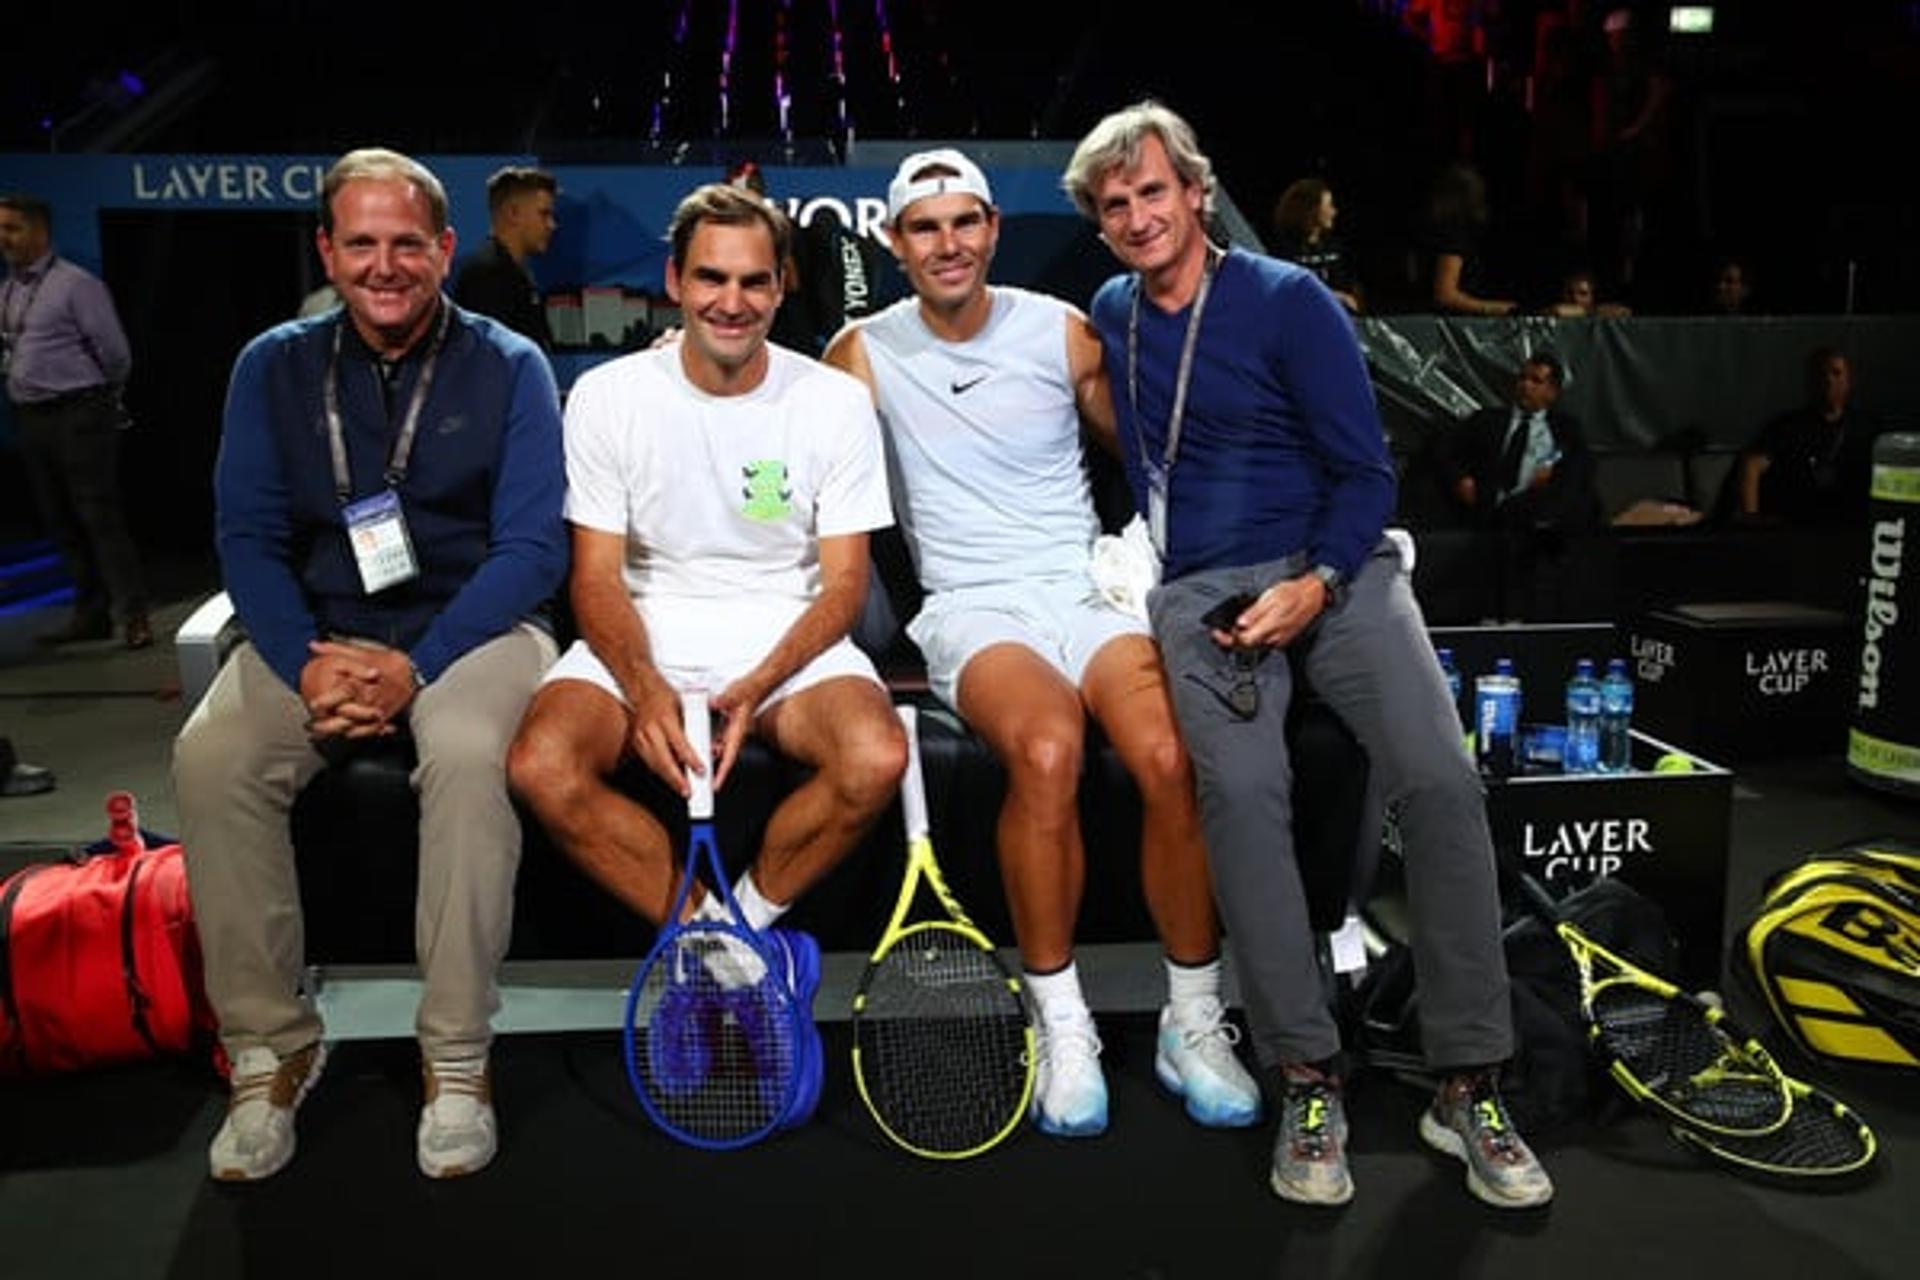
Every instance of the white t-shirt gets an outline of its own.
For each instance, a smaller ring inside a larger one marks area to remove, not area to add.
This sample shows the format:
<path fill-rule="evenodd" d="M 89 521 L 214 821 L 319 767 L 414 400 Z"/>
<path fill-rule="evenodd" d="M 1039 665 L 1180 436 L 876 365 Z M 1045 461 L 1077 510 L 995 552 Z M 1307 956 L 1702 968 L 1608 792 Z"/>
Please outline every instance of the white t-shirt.
<path fill-rule="evenodd" d="M 892 523 L 881 439 L 867 390 L 856 378 L 770 345 L 767 375 L 755 390 L 736 396 L 712 396 L 687 381 L 678 347 L 636 353 L 599 365 L 580 377 L 569 396 L 565 417 L 568 520 L 585 528 L 624 535 L 628 543 L 624 573 L 628 591 L 651 631 L 657 619 L 687 612 L 670 606 L 692 604 L 702 613 L 730 605 L 774 617 L 796 617 L 819 593 L 818 539 L 879 529 Z"/>
<path fill-rule="evenodd" d="M 888 445 L 898 511 L 923 584 L 933 592 L 998 583 L 1085 579 L 1098 526 L 1082 455 L 1081 426 L 1067 352 L 1068 305 L 1045 295 L 1005 286 L 992 287 L 990 317 L 980 332 L 965 342 L 943 341 L 926 328 L 916 299 L 907 298 L 861 324 L 861 331 Z"/>

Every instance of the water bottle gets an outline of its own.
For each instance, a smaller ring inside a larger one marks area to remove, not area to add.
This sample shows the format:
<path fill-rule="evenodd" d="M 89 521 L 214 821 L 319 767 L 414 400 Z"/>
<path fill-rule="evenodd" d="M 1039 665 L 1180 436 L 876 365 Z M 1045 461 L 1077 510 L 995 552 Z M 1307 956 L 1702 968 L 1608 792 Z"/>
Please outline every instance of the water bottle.
<path fill-rule="evenodd" d="M 1569 775 L 1598 772 L 1600 755 L 1601 683 L 1595 676 L 1592 659 L 1578 659 L 1575 672 L 1566 687 L 1566 734 L 1562 757 L 1562 770 Z"/>
<path fill-rule="evenodd" d="M 1632 753 L 1630 731 L 1634 693 L 1624 659 L 1615 658 L 1610 660 L 1600 687 L 1599 748 L 1599 771 L 1611 773 L 1629 772 L 1632 768 Z"/>
<path fill-rule="evenodd" d="M 1458 721 L 1461 716 L 1461 697 L 1463 690 L 1463 678 L 1455 663 L 1453 652 L 1449 647 L 1438 647 L 1436 651 L 1436 657 L 1447 683 L 1451 703 Z"/>
<path fill-rule="evenodd" d="M 1497 659 L 1495 671 L 1476 679 L 1476 736 L 1480 768 L 1494 777 L 1506 777 L 1518 772 L 1518 736 L 1522 693 L 1520 680 L 1514 672 L 1511 658 L 1504 657 Z"/>

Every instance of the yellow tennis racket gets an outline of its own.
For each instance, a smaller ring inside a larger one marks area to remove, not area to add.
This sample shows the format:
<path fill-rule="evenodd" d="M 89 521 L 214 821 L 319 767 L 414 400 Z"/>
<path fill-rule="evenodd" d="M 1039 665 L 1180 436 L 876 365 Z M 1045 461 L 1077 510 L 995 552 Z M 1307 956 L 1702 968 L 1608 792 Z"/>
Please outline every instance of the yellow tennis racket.
<path fill-rule="evenodd" d="M 889 1139 L 916 1155 L 936 1159 L 959 1159 L 981 1154 L 1008 1137 L 1021 1124 L 1031 1096 L 1035 1067 L 1034 1034 L 1019 980 L 1002 964 L 991 941 L 972 923 L 944 881 L 930 839 L 915 708 L 898 707 L 909 746 L 909 762 L 901 789 L 907 839 L 905 873 L 891 918 L 871 956 L 853 1001 L 853 1065 L 859 1092 L 870 1114 Z M 942 908 L 941 917 L 908 921 L 923 883 Z"/>

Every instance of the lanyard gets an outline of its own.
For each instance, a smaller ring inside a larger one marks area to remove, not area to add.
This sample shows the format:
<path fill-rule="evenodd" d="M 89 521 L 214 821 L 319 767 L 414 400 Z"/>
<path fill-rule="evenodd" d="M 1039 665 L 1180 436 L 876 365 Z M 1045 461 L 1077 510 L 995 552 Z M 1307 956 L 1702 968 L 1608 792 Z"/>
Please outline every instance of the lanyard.
<path fill-rule="evenodd" d="M 1173 400 L 1169 415 L 1163 459 L 1163 475 L 1168 477 L 1176 460 L 1185 406 L 1202 314 L 1210 292 L 1211 280 L 1225 253 L 1209 242 L 1203 274 L 1193 302 L 1177 368 Z M 1136 274 L 1128 330 L 1128 383 L 1130 411 L 1143 465 L 1147 463 L 1147 446 L 1141 426 L 1138 399 L 1138 334 L 1143 283 Z"/>
<path fill-rule="evenodd" d="M 439 301 L 441 313 L 433 340 L 421 369 L 385 471 L 388 487 L 395 487 L 404 479 L 419 418 L 433 381 L 438 357 L 448 329 L 452 308 L 443 296 Z M 337 386 L 343 329 L 349 321 L 344 311 L 335 326 L 327 374 L 323 388 L 324 409 L 327 423 L 336 499 L 344 505 L 350 496 L 351 487 Z"/>
<path fill-rule="evenodd" d="M 25 300 L 17 316 L 12 314 L 12 302 L 18 287 L 17 279 L 9 277 L 4 301 L 0 303 L 0 336 L 9 343 L 24 335 L 26 321 L 40 290 L 58 263 L 57 255 L 50 255 L 46 266 L 27 291 Z"/>

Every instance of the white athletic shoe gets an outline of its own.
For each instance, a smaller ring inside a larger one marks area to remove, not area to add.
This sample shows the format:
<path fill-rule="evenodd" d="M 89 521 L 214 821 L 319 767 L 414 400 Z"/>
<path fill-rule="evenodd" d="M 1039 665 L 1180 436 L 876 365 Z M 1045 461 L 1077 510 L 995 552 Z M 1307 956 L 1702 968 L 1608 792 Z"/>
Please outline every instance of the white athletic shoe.
<path fill-rule="evenodd" d="M 1195 1122 L 1207 1127 L 1228 1128 L 1250 1127 L 1259 1123 L 1263 1114 L 1260 1088 L 1239 1060 L 1234 1048 L 1240 1037 L 1239 1028 L 1226 1020 L 1223 1007 L 1217 999 L 1194 1002 L 1179 1019 L 1171 1003 L 1161 1010 L 1155 1062 L 1156 1077 L 1164 1088 L 1184 1100 L 1185 1110 Z"/>
<path fill-rule="evenodd" d="M 1056 1136 L 1093 1136 L 1105 1131 L 1108 1119 L 1108 1092 L 1098 1059 L 1102 1047 L 1090 1015 L 1083 1008 L 1058 1019 L 1040 1018 L 1036 1029 L 1037 1065 L 1031 1117 L 1041 1132 Z"/>
<path fill-rule="evenodd" d="M 497 1151 L 497 1125 L 490 1095 L 490 1072 L 485 1059 L 435 1062 L 423 1059 L 425 1098 L 417 1133 L 417 1157 L 419 1168 L 428 1177 L 439 1179 L 457 1177 L 477 1172 L 489 1163 Z"/>
<path fill-rule="evenodd" d="M 296 1151 L 294 1112 L 318 1078 L 328 1053 L 325 1044 L 317 1041 L 283 1059 L 264 1045 L 240 1050 L 231 1067 L 229 1111 L 209 1147 L 209 1165 L 212 1178 L 225 1181 L 252 1181 L 266 1178 L 284 1168 Z"/>

